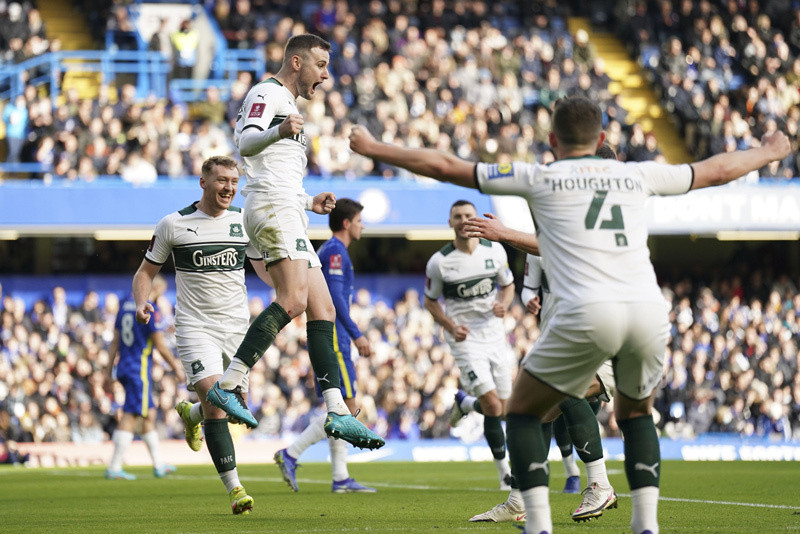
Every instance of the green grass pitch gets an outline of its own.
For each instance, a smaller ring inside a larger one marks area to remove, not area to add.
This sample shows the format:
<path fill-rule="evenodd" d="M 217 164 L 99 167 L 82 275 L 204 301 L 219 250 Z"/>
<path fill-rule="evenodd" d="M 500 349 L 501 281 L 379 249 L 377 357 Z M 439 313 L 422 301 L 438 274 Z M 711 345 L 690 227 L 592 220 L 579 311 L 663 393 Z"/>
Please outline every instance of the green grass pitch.
<path fill-rule="evenodd" d="M 173 477 L 155 479 L 150 468 L 130 468 L 139 478 L 135 481 L 105 481 L 102 467 L 36 469 L 0 468 L 0 531 L 7 533 L 268 533 L 440 533 L 459 532 L 512 533 L 521 531 L 509 523 L 468 523 L 468 518 L 505 500 L 507 493 L 497 489 L 496 471 L 491 463 L 396 463 L 350 464 L 350 472 L 359 482 L 377 487 L 378 494 L 332 494 L 330 490 L 330 466 L 322 463 L 305 464 L 298 471 L 299 494 L 291 492 L 274 465 L 239 465 L 240 478 L 256 503 L 251 516 L 232 516 L 224 488 L 211 465 L 181 466 Z M 664 462 L 659 510 L 661 533 L 724 533 L 759 534 L 800 531 L 800 463 L 700 462 Z M 569 519 L 581 496 L 558 494 L 565 480 L 560 463 L 552 462 L 551 501 L 555 533 L 628 534 L 631 504 L 621 462 L 608 462 L 610 480 L 620 496 L 619 509 L 607 511 L 599 520 L 578 524 Z"/>

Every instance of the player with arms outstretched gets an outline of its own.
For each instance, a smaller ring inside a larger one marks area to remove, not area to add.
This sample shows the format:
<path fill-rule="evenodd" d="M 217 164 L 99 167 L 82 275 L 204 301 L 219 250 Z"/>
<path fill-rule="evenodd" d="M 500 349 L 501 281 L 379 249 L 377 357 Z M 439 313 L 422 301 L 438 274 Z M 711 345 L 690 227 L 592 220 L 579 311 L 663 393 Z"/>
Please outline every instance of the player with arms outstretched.
<path fill-rule="evenodd" d="M 350 135 L 351 148 L 360 154 L 423 175 L 490 193 L 525 197 L 537 223 L 537 235 L 551 290 L 558 300 L 552 321 L 524 361 L 508 403 L 507 432 L 512 470 L 520 486 L 527 514 L 526 533 L 552 534 L 549 494 L 548 444 L 543 439 L 542 422 L 550 410 L 566 397 L 582 398 L 603 361 L 613 358 L 616 385 L 615 415 L 624 438 L 626 473 L 632 494 L 632 529 L 635 534 L 658 534 L 657 508 L 661 465 L 658 435 L 651 415 L 653 395 L 661 377 L 669 324 L 666 306 L 648 255 L 645 201 L 652 195 L 679 195 L 695 189 L 725 184 L 790 153 L 790 142 L 782 131 L 765 135 L 757 148 L 721 154 L 690 165 L 669 165 L 652 162 L 618 162 L 598 159 L 594 154 L 603 141 L 602 114 L 596 103 L 583 97 L 571 97 L 556 103 L 549 140 L 557 161 L 549 165 L 515 162 L 508 164 L 477 164 L 432 149 L 408 149 L 376 141 L 366 129 L 356 125 Z"/>

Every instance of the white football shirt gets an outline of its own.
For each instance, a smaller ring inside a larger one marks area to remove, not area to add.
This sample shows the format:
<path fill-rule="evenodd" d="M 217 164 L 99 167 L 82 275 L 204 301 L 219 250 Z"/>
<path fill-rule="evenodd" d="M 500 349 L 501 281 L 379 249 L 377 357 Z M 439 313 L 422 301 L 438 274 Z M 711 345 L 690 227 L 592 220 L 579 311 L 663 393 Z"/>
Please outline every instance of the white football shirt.
<path fill-rule="evenodd" d="M 296 199 L 298 194 L 306 195 L 302 183 L 306 171 L 307 161 L 306 151 L 307 143 L 305 133 L 302 131 L 295 136 L 276 141 L 254 156 L 243 157 L 243 165 L 248 184 L 241 190 L 244 197 L 251 191 L 267 192 L 272 199 L 287 198 Z M 254 128 L 263 131 L 280 124 L 290 114 L 299 114 L 294 95 L 274 77 L 254 85 L 249 91 L 238 113 L 235 130 L 234 139 L 237 149 L 243 130 Z"/>
<path fill-rule="evenodd" d="M 674 195 L 686 193 L 692 187 L 693 171 L 689 165 L 668 165 L 651 162 L 628 163 L 588 156 L 583 158 L 565 159 L 546 165 L 517 162 L 509 164 L 476 164 L 476 183 L 482 193 L 521 196 L 527 200 L 536 225 L 541 255 L 551 290 L 567 307 L 592 302 L 627 302 L 663 300 L 649 256 L 644 204 L 650 195 Z"/>
<path fill-rule="evenodd" d="M 434 300 L 444 296 L 446 314 L 456 323 L 470 328 L 468 341 L 483 342 L 505 339 L 505 333 L 502 319 L 493 315 L 493 304 L 496 299 L 496 286 L 505 287 L 513 282 L 513 276 L 508 266 L 506 250 L 498 243 L 482 239 L 471 255 L 454 248 L 452 241 L 435 253 L 429 260 L 426 267 L 426 280 L 425 295 Z M 446 332 L 447 341 L 453 343 L 452 336 Z"/>
<path fill-rule="evenodd" d="M 241 209 L 233 206 L 216 218 L 201 211 L 193 204 L 179 211 L 168 214 L 158 223 L 145 256 L 146 260 L 156 265 L 162 265 L 172 253 L 176 271 L 176 293 L 175 326 L 196 326 L 239 331 L 249 320 L 244 271 L 245 258 L 260 259 L 260 255 L 250 244 L 244 229 Z"/>

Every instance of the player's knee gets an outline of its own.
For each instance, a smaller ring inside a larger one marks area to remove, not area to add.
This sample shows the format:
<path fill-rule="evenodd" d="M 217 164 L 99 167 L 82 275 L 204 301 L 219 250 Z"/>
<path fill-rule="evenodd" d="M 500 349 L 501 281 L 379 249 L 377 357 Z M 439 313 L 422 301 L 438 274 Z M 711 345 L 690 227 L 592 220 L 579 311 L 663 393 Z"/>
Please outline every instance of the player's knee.
<path fill-rule="evenodd" d="M 297 317 L 306 311 L 307 305 L 307 293 L 295 291 L 293 291 L 277 301 L 284 309 L 290 317 Z"/>

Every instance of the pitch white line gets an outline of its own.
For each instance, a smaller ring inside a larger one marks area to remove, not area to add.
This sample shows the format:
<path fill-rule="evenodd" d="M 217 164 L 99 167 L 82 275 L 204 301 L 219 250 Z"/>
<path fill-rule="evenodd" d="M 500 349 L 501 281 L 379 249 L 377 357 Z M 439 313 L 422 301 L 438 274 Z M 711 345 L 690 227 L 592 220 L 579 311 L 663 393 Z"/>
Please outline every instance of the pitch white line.
<path fill-rule="evenodd" d="M 660 501 L 729 506 L 735 506 L 772 509 L 800 510 L 800 506 L 729 501 L 723 501 L 704 499 L 679 498 L 660 496 Z M 368 482 L 371 486 L 384 488 L 418 490 L 422 491 L 453 490 L 480 492 L 504 493 L 495 488 L 487 487 L 457 487 L 422 485 L 406 484 L 378 483 Z M 47 473 L 56 476 L 87 477 L 102 477 L 102 473 L 98 471 L 66 470 L 53 469 Z M 169 475 L 165 480 L 173 479 L 184 480 L 217 480 L 218 476 L 210 475 L 183 475 L 177 473 Z M 280 477 L 242 476 L 241 481 L 268 482 L 273 482 L 285 484 L 284 480 Z M 321 479 L 297 478 L 298 483 L 307 484 L 327 485 L 331 484 L 331 480 Z M 617 493 L 618 497 L 630 498 L 630 494 L 624 493 Z M 0 475 L 5 474 L 20 474 L 15 470 L 8 473 L 0 471 Z M 557 490 L 550 490 L 551 494 L 562 494 Z M 316 532 L 310 530 L 297 532 Z M 146 474 L 143 478 L 147 478 Z"/>

